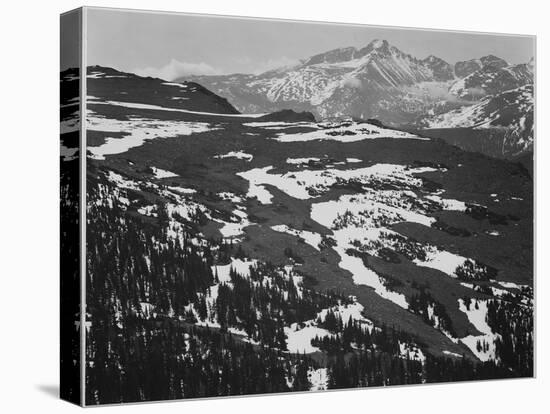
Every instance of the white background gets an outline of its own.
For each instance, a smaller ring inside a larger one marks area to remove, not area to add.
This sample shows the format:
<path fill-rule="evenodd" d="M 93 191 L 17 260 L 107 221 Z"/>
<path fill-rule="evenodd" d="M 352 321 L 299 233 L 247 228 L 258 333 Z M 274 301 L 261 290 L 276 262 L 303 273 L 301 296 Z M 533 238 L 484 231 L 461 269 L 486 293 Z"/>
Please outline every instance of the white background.
<path fill-rule="evenodd" d="M 4 2 L 1 14 L 0 83 L 0 175 L 0 248 L 0 411 L 5 413 L 20 412 L 60 413 L 73 412 L 79 409 L 57 399 L 58 367 L 58 260 L 59 232 L 58 209 L 58 61 L 59 13 L 83 5 L 80 1 L 35 1 L 8 0 Z M 538 36 L 537 59 L 538 81 L 537 188 L 538 193 L 537 240 L 538 247 L 537 286 L 537 379 L 406 387 L 323 393 L 136 405 L 101 409 L 127 413 L 161 412 L 244 413 L 252 411 L 266 413 L 384 412 L 432 412 L 436 410 L 446 413 L 532 413 L 544 411 L 550 389 L 547 351 L 548 347 L 549 301 L 547 252 L 549 227 L 544 207 L 549 205 L 547 185 L 549 178 L 548 124 L 549 30 L 550 23 L 544 1 L 395 0 L 375 1 L 336 0 L 332 2 L 287 0 L 255 1 L 235 0 L 165 1 L 129 0 L 125 1 L 93 1 L 87 5 L 135 8 L 372 24 L 533 34 Z"/>

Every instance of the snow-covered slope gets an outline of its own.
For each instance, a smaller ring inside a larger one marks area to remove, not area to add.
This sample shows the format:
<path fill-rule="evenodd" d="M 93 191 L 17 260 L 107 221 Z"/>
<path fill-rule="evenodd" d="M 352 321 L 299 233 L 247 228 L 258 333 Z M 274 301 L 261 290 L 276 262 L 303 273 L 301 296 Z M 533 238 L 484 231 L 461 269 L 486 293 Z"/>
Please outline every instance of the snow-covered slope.
<path fill-rule="evenodd" d="M 508 144 L 515 153 L 532 149 L 534 132 L 533 123 L 534 104 L 533 85 L 527 85 L 495 95 L 490 95 L 473 104 L 435 116 L 426 118 L 421 122 L 424 127 L 433 129 L 456 128 L 504 128 L 508 130 Z"/>
<path fill-rule="evenodd" d="M 504 61 L 505 67 L 493 61 L 489 61 L 486 65 L 458 80 L 450 87 L 449 92 L 453 95 L 462 100 L 475 101 L 485 96 L 497 94 L 529 84 L 533 84 L 533 69 L 531 64 L 507 65 Z"/>

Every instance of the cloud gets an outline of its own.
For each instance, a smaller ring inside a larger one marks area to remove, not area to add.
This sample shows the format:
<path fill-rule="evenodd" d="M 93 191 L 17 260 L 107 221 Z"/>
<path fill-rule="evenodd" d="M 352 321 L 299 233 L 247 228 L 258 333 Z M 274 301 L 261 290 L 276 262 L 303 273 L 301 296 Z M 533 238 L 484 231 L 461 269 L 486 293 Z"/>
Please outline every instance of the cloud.
<path fill-rule="evenodd" d="M 182 77 L 194 75 L 218 75 L 234 73 L 245 73 L 260 74 L 274 69 L 285 68 L 299 64 L 299 60 L 284 57 L 262 61 L 255 61 L 247 57 L 232 60 L 232 64 L 233 69 L 227 70 L 222 70 L 203 62 L 198 63 L 188 62 L 183 62 L 173 59 L 167 64 L 161 67 L 152 67 L 138 68 L 131 71 L 141 76 L 147 76 L 156 77 L 170 81 Z"/>
<path fill-rule="evenodd" d="M 170 81 L 184 76 L 197 75 L 217 75 L 221 72 L 210 65 L 203 62 L 197 63 L 181 62 L 173 58 L 168 64 L 159 68 L 153 67 L 139 68 L 134 70 L 135 73 L 141 76 L 147 76 L 156 77 Z"/>
<path fill-rule="evenodd" d="M 363 85 L 360 79 L 359 79 L 355 77 L 347 77 L 343 79 L 342 84 L 343 86 L 354 89 L 362 89 Z"/>
<path fill-rule="evenodd" d="M 450 103 L 454 103 L 462 105 L 471 105 L 473 102 L 470 100 L 466 100 L 456 95 L 451 93 L 446 85 L 437 83 L 431 83 L 427 82 L 422 85 L 421 93 L 426 93 L 431 99 L 436 100 L 442 100 L 446 101 Z M 468 88 L 466 91 L 467 94 L 475 98 L 480 98 L 486 95 L 486 91 L 481 88 Z M 415 89 L 410 87 L 410 91 L 414 94 L 419 92 Z"/>
<path fill-rule="evenodd" d="M 473 96 L 474 97 L 482 97 L 486 95 L 487 93 L 483 88 L 475 87 L 471 88 L 468 88 L 467 90 L 469 95 Z"/>
<path fill-rule="evenodd" d="M 257 75 L 271 70 L 291 67 L 296 65 L 301 62 L 296 59 L 289 58 L 285 56 L 275 59 L 269 59 L 265 61 L 255 63 L 251 62 L 249 58 L 247 63 L 244 59 L 241 63 L 245 63 L 254 68 L 250 72 Z"/>
<path fill-rule="evenodd" d="M 457 101 L 458 97 L 452 94 L 448 91 L 447 86 L 442 85 L 437 83 L 427 83 L 423 85 L 424 89 L 432 99 L 440 100 L 444 100 L 452 102 Z"/>

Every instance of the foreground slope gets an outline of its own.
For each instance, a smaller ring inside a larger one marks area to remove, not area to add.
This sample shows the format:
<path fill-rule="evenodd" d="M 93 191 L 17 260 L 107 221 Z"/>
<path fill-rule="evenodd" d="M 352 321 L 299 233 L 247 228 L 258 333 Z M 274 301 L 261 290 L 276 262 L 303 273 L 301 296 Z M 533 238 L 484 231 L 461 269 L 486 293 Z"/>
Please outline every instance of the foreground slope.
<path fill-rule="evenodd" d="M 181 106 L 170 94 L 181 89 L 175 84 L 164 97 L 157 97 L 158 79 L 120 77 L 111 87 L 112 98 L 95 68 L 90 70 L 88 107 L 88 242 L 89 398 L 91 403 L 397 384 L 526 375 L 532 374 L 532 179 L 516 164 L 462 151 L 439 140 L 357 121 L 315 122 L 309 115 L 286 112 L 267 117 L 234 113 L 227 106 L 225 113 L 203 106 Z M 119 98 L 128 81 L 143 92 L 137 101 Z M 134 382 L 139 391 L 117 392 Z M 141 380 L 155 371 L 153 383 Z M 120 365 L 126 374 L 117 374 Z"/>

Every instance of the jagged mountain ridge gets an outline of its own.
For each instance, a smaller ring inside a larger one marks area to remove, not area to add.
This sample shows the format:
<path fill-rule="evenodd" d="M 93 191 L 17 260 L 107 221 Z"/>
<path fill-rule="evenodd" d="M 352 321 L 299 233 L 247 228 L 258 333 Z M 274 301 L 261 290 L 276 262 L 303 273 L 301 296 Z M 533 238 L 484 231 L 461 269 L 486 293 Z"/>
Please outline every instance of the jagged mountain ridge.
<path fill-rule="evenodd" d="M 327 51 L 303 60 L 300 64 L 269 71 L 258 75 L 242 74 L 215 76 L 192 76 L 184 79 L 197 82 L 226 98 L 243 112 L 271 112 L 289 108 L 300 111 L 310 111 L 320 118 L 335 118 L 349 116 L 363 119 L 376 118 L 389 125 L 421 127 L 427 125 L 426 118 L 447 113 L 454 114 L 456 110 L 480 102 L 489 95 L 496 95 L 534 83 L 532 62 L 510 66 L 504 59 L 491 55 L 457 63 L 453 65 L 434 55 L 419 59 L 398 49 L 384 40 L 374 40 L 363 48 L 347 47 Z M 517 119 L 526 114 L 516 114 Z"/>
<path fill-rule="evenodd" d="M 457 81 L 449 89 L 450 93 L 461 99 L 475 101 L 488 95 L 496 95 L 533 83 L 533 70 L 532 65 L 527 63 L 510 66 L 504 66 L 493 64 L 486 65 Z"/>
<path fill-rule="evenodd" d="M 415 85 L 427 82 L 446 82 L 452 78 L 452 67 L 446 62 L 433 56 L 421 60 L 403 52 L 384 40 L 375 40 L 362 49 L 346 48 L 337 49 L 313 56 L 296 66 L 274 70 L 258 75 L 199 76 L 188 78 L 204 85 L 215 92 L 226 97 L 243 112 L 268 112 L 285 108 L 300 110 L 309 110 L 323 118 L 339 116 L 378 117 L 390 123 L 407 121 L 411 114 L 424 108 L 424 98 L 411 99 L 401 102 L 404 95 L 415 95 L 415 91 L 409 89 Z"/>
<path fill-rule="evenodd" d="M 311 111 L 322 118 L 339 116 L 376 117 L 390 124 L 409 123 L 425 112 L 427 106 L 441 105 L 441 101 L 453 101 L 453 97 L 474 100 L 486 95 L 513 89 L 532 82 L 532 67 L 528 64 L 509 66 L 506 61 L 491 55 L 453 65 L 433 55 L 421 60 L 400 50 L 384 40 L 374 40 L 361 49 L 350 47 L 336 49 L 315 55 L 294 66 L 273 70 L 257 75 L 193 76 L 185 79 L 194 80 L 228 99 L 242 112 L 267 112 L 288 108 Z M 486 86 L 487 92 L 479 91 Z"/>

